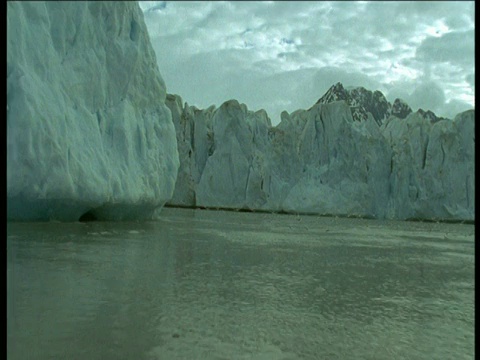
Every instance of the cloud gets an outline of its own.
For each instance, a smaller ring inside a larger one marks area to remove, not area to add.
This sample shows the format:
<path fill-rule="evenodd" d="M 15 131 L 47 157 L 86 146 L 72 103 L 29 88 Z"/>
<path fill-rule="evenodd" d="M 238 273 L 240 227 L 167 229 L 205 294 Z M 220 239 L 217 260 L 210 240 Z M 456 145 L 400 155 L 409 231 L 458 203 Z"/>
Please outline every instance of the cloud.
<path fill-rule="evenodd" d="M 438 83 L 432 81 L 428 81 L 417 86 L 411 95 L 410 94 L 409 105 L 414 109 L 422 108 L 426 110 L 425 106 L 428 105 L 428 110 L 431 110 L 438 114 L 444 104 L 446 100 L 445 95 L 443 90 Z"/>
<path fill-rule="evenodd" d="M 436 115 L 452 119 L 459 113 L 473 108 L 472 103 L 455 98 L 447 99 L 444 91 L 441 85 L 433 81 L 426 81 L 418 84 L 408 83 L 399 84 L 388 91 L 386 95 L 387 99 L 392 102 L 397 98 L 403 99 L 405 101 L 411 106 L 414 111 L 418 110 L 420 108 L 433 111 Z"/>
<path fill-rule="evenodd" d="M 350 71 L 337 67 L 323 67 L 317 71 L 313 79 L 313 84 L 316 89 L 316 101 L 333 85 L 338 82 L 341 82 L 345 87 L 352 86 L 356 87 L 361 86 L 371 90 L 376 90 L 382 87 L 380 83 L 373 78 L 361 72 L 356 72 Z"/>
<path fill-rule="evenodd" d="M 475 80 L 475 76 L 472 72 L 471 74 L 469 74 L 465 76 L 465 80 L 470 86 L 474 87 Z"/>
<path fill-rule="evenodd" d="M 445 115 L 442 115 L 448 118 L 453 120 L 456 115 L 467 110 L 473 109 L 472 105 L 466 102 L 459 100 L 456 99 L 452 99 L 445 103 L 440 111 L 440 112 Z"/>
<path fill-rule="evenodd" d="M 463 31 L 471 29 L 474 25 L 474 20 L 473 16 L 474 12 L 473 11 L 469 14 L 456 14 L 452 15 L 450 12 L 445 19 L 445 24 L 453 31 L 458 30 Z"/>
<path fill-rule="evenodd" d="M 207 107 L 212 104 L 219 105 L 224 101 L 233 98 L 245 103 L 253 110 L 265 108 L 275 125 L 282 110 L 293 111 L 299 108 L 309 108 L 333 84 L 340 81 L 346 86 L 359 86 L 384 92 L 389 100 L 398 95 L 411 105 L 434 111 L 449 111 L 474 102 L 474 2 L 310 2 L 306 1 L 276 2 L 161 2 L 140 2 L 161 73 L 167 85 L 167 91 L 179 94 L 192 105 Z"/>
<path fill-rule="evenodd" d="M 427 37 L 417 49 L 416 54 L 417 58 L 425 61 L 434 63 L 443 62 L 448 62 L 453 65 L 459 65 L 465 68 L 473 69 L 474 65 L 474 57 L 465 56 L 465 54 L 474 53 L 474 30 L 473 30 L 451 32 L 439 37 Z"/>
<path fill-rule="evenodd" d="M 410 100 L 411 96 L 409 90 L 404 86 L 397 86 L 390 88 L 386 94 L 385 95 L 388 101 L 392 103 L 398 98 L 410 104 Z"/>
<path fill-rule="evenodd" d="M 160 11 L 164 9 L 165 9 L 167 3 L 166 1 L 162 1 L 162 2 L 154 4 L 150 7 L 149 7 L 144 10 L 145 12 Z"/>

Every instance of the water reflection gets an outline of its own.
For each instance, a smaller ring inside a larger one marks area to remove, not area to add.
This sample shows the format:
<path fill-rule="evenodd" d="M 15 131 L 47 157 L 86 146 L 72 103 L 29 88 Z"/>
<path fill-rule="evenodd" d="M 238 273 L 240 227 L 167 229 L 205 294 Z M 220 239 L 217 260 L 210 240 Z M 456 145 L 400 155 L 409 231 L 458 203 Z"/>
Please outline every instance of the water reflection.
<path fill-rule="evenodd" d="M 474 248 L 473 225 L 384 223 L 360 220 L 165 209 L 162 221 L 141 223 L 11 224 L 7 227 L 7 354 L 9 359 L 83 358 L 94 359 L 302 359 L 469 358 L 473 357 L 473 254 Z"/>

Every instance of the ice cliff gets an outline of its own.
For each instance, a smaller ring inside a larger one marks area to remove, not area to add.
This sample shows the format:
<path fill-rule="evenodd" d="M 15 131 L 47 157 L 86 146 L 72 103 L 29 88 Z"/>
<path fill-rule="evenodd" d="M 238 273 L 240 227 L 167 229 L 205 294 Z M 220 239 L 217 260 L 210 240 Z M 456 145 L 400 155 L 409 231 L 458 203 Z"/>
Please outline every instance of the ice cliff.
<path fill-rule="evenodd" d="M 474 204 L 475 194 L 475 122 L 474 109 L 459 114 L 452 120 L 445 119 L 440 120 L 431 112 L 420 111 L 410 114 L 404 121 L 392 116 L 380 129 L 393 150 L 390 175 L 388 179 L 390 196 L 387 208 L 387 217 L 392 218 L 442 219 L 475 220 L 475 208 Z"/>
<path fill-rule="evenodd" d="M 363 88 L 344 89 L 341 83 L 335 85 L 309 110 L 298 110 L 290 114 L 283 111 L 280 124 L 273 128 L 265 111 L 253 112 L 233 99 L 217 107 L 200 110 L 183 102 L 178 95 L 167 95 L 166 105 L 171 109 L 176 131 L 181 165 L 171 205 L 277 211 L 398 219 L 440 219 L 473 220 L 475 216 L 474 201 L 474 110 L 462 113 L 452 120 L 437 117 L 432 112 L 420 110 L 415 112 L 400 98 L 391 105 L 379 91 L 372 92 Z"/>
<path fill-rule="evenodd" d="M 172 196 L 179 165 L 175 130 L 169 109 L 165 106 L 166 88 L 158 69 L 141 10 L 136 2 L 7 2 L 7 218 L 11 220 L 78 220 L 84 215 L 99 219 L 115 220 L 148 218 Z"/>

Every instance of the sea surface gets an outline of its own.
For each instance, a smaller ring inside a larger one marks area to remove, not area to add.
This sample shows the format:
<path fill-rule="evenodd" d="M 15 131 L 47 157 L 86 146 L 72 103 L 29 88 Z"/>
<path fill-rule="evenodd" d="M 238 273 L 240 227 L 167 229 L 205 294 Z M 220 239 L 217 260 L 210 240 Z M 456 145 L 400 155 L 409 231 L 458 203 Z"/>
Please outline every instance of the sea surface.
<path fill-rule="evenodd" d="M 274 359 L 474 359 L 474 225 L 370 220 L 164 208 L 161 220 L 147 222 L 7 223 L 7 359 L 38 359 Z"/>

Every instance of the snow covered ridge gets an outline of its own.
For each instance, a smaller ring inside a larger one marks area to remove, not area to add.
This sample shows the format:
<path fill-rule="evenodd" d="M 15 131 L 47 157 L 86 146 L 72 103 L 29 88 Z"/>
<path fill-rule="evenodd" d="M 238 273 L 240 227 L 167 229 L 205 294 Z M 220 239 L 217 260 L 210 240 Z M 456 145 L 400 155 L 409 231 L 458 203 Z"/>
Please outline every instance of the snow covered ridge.
<path fill-rule="evenodd" d="M 170 112 L 165 105 L 166 89 L 157 67 L 155 54 L 151 46 L 141 10 L 136 2 L 8 2 L 7 7 L 7 219 L 12 220 L 56 220 L 75 221 L 84 216 L 100 219 L 113 220 L 150 218 L 154 211 L 172 197 L 179 163 L 175 132 Z"/>
<path fill-rule="evenodd" d="M 433 113 L 420 110 L 413 113 L 407 104 L 398 99 L 392 107 L 379 94 L 363 89 L 348 92 L 338 83 L 333 90 L 328 92 L 312 108 L 291 113 L 283 112 L 281 123 L 274 128 L 264 110 L 254 112 L 234 100 L 227 101 L 218 108 L 212 107 L 200 110 L 183 102 L 178 95 L 167 95 L 166 105 L 171 109 L 176 131 L 181 164 L 178 179 L 170 205 L 311 213 L 317 214 L 397 219 L 422 219 L 475 220 L 474 197 L 475 185 L 474 162 L 474 109 L 457 115 L 454 120 L 432 118 Z M 362 117 L 356 119 L 351 105 L 365 108 L 370 100 L 370 108 L 378 110 L 376 120 L 370 111 L 361 113 Z M 399 118 L 391 113 L 406 117 Z"/>

